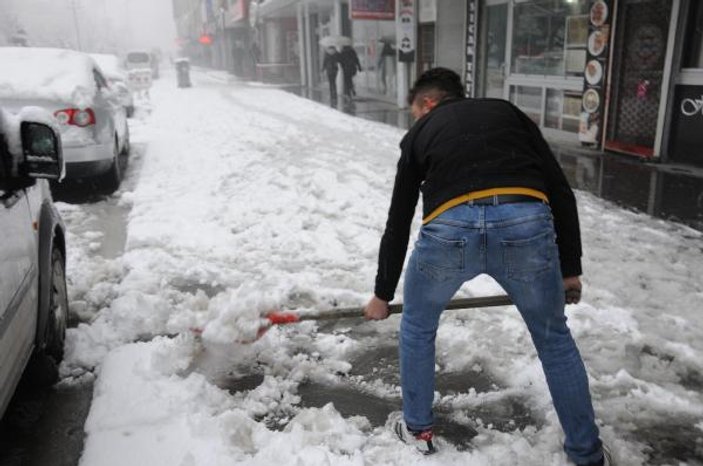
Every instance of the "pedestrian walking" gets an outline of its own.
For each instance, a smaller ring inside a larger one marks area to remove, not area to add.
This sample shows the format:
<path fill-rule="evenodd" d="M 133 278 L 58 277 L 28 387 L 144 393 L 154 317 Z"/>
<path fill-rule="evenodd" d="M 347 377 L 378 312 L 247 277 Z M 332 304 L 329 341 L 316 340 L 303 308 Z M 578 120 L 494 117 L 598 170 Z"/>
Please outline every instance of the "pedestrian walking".
<path fill-rule="evenodd" d="M 337 90 L 336 79 L 340 62 L 340 55 L 335 46 L 329 46 L 325 51 L 322 68 L 322 71 L 326 73 L 328 79 L 330 91 L 330 102 L 332 106 L 337 106 Z"/>
<path fill-rule="evenodd" d="M 450 69 L 436 68 L 426 72 L 415 82 L 408 99 L 416 122 L 403 139 L 385 232 L 381 240 L 375 292 L 365 309 L 367 319 L 385 319 L 401 273 L 420 187 L 423 194 L 423 224 L 405 273 L 403 310 L 400 327 L 400 369 L 404 415 L 393 424 L 397 436 L 428 454 L 435 451 L 432 442 L 435 353 L 435 338 L 441 312 L 462 284 L 484 272 L 494 278 L 511 297 L 526 324 L 541 361 L 556 412 L 565 434 L 564 451 L 577 466 L 610 464 L 609 455 L 605 454 L 596 426 L 585 367 L 565 320 L 565 303 L 578 303 L 581 292 L 581 239 L 575 197 L 561 169 L 538 127 L 519 109 L 503 99 L 466 99 L 460 77 Z"/>
<path fill-rule="evenodd" d="M 358 56 L 354 48 L 349 45 L 344 45 L 340 54 L 340 62 L 342 69 L 344 81 L 343 93 L 346 100 L 350 102 L 356 94 L 353 79 L 357 72 L 362 70 L 361 64 Z"/>
<path fill-rule="evenodd" d="M 382 41 L 383 46 L 378 60 L 377 67 L 380 71 L 380 77 L 383 90 L 383 93 L 386 94 L 388 89 L 387 82 L 387 69 L 388 63 L 395 55 L 395 50 L 393 46 L 390 41 L 387 39 Z"/>

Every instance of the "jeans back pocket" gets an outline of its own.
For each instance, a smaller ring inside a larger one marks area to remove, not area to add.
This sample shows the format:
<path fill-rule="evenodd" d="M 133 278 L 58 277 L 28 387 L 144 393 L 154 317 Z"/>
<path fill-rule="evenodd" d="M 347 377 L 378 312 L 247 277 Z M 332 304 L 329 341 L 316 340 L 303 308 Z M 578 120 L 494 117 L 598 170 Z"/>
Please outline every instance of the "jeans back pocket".
<path fill-rule="evenodd" d="M 435 234 L 428 232 L 425 226 L 420 232 L 420 237 L 416 244 L 414 253 L 416 256 L 419 270 L 425 272 L 433 278 L 440 279 L 446 278 L 454 273 L 462 272 L 464 269 L 464 253 L 466 242 L 463 238 L 455 239 L 444 238 Z"/>
<path fill-rule="evenodd" d="M 553 266 L 556 253 L 556 247 L 554 239 L 554 233 L 551 231 L 544 231 L 544 232 L 532 237 L 526 239 L 512 240 L 501 240 L 503 251 L 504 264 L 508 278 L 525 282 L 532 282 Z"/>

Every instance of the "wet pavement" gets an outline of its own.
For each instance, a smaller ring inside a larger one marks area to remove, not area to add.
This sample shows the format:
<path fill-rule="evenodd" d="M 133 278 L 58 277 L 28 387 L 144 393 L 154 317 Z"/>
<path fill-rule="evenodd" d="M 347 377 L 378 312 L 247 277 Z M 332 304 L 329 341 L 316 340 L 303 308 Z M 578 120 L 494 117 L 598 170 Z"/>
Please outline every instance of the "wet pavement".
<path fill-rule="evenodd" d="M 349 358 L 352 368 L 347 374 L 339 374 L 339 379 L 333 382 L 327 381 L 306 380 L 298 386 L 296 394 L 300 399 L 297 407 L 304 408 L 313 407 L 320 408 L 332 402 L 336 410 L 344 417 L 362 416 L 368 419 L 368 430 L 386 425 L 389 415 L 401 409 L 401 399 L 399 394 L 398 351 L 396 344 L 388 343 L 389 335 L 376 333 L 371 326 L 356 326 L 349 328 L 349 319 L 337 322 L 324 324 L 319 328 L 321 332 L 342 332 L 347 336 L 364 341 L 363 350 Z M 471 440 L 479 434 L 478 428 L 487 427 L 503 432 L 509 432 L 523 429 L 528 426 L 541 427 L 543 422 L 540 416 L 533 413 L 525 400 L 512 396 L 497 397 L 478 406 L 458 406 L 453 396 L 474 392 L 479 393 L 496 392 L 504 388 L 490 374 L 470 370 L 465 372 L 438 373 L 436 380 L 436 389 L 440 394 L 440 400 L 434 408 L 436 418 L 435 432 L 443 441 L 453 444 L 459 451 L 472 449 Z M 246 367 L 223 364 L 226 355 L 210 354 L 205 350 L 190 369 L 204 375 L 215 385 L 234 394 L 254 390 L 265 381 L 263 368 L 254 363 Z M 294 413 L 278 412 L 261 419 L 269 428 L 279 430 L 285 428 Z M 373 387 L 380 385 L 397 388 L 390 394 L 380 394 Z"/>
<path fill-rule="evenodd" d="M 549 141 L 573 188 L 587 191 L 623 206 L 657 217 L 682 223 L 703 232 L 703 168 L 673 164 L 649 163 L 635 157 L 607 152 L 601 152 L 583 147 L 577 143 L 566 143 L 559 141 Z M 412 125 L 412 119 L 407 109 L 398 109 L 395 103 L 378 99 L 373 96 L 362 96 L 349 103 L 340 99 L 334 108 L 352 115 L 406 129 Z M 318 102 L 329 104 L 329 94 L 319 89 L 309 90 L 295 86 L 284 89 Z"/>
<path fill-rule="evenodd" d="M 93 386 L 92 378 L 81 383 L 38 390 L 22 386 L 19 387 L 5 415 L 0 422 L 0 466 L 73 466 L 77 464 L 83 449 L 84 441 L 84 423 L 89 411 L 92 398 Z"/>
<path fill-rule="evenodd" d="M 299 408 L 322 407 L 332 402 L 336 410 L 346 418 L 363 415 L 368 421 L 366 432 L 385 426 L 390 414 L 401 409 L 401 401 L 399 393 L 398 350 L 393 338 L 386 334 L 380 335 L 364 324 L 349 328 L 350 319 L 337 324 L 325 323 L 318 330 L 322 332 L 342 332 L 349 337 L 364 341 L 363 350 L 349 359 L 352 369 L 346 374 L 340 374 L 336 382 L 305 380 L 298 386 Z M 467 370 L 462 372 L 438 372 L 436 378 L 436 390 L 440 396 L 434 407 L 436 435 L 444 442 L 451 444 L 461 452 L 473 449 L 472 441 L 483 428 L 505 432 L 521 431 L 527 428 L 540 429 L 544 426 L 544 413 L 535 411 L 526 399 L 514 393 L 494 397 L 489 395 L 506 391 L 499 381 L 484 371 Z M 640 423 L 618 433 L 644 445 L 648 465 L 703 464 L 703 440 L 695 426 L 698 421 L 694 416 L 679 419 L 669 425 Z M 215 385 L 233 394 L 254 390 L 264 382 L 264 368 L 253 361 L 250 365 L 236 367 L 226 364 L 226 354 L 208 354 L 207 349 L 190 369 L 202 374 Z M 295 412 L 277 412 L 257 420 L 276 430 L 284 429 Z M 480 404 L 461 402 L 461 395 L 472 392 L 487 395 Z M 395 392 L 379 394 L 375 388 L 379 385 L 395 388 Z"/>

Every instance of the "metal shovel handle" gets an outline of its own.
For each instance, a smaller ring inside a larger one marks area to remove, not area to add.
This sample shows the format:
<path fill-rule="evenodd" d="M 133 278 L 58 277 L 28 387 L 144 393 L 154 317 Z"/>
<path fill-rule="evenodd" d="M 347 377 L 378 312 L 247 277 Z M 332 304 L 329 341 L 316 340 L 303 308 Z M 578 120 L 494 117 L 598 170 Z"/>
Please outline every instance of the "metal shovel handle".
<path fill-rule="evenodd" d="M 321 310 L 316 310 L 296 312 L 290 311 L 276 311 L 269 313 L 266 317 L 272 325 L 287 324 L 308 320 L 331 320 L 347 318 L 356 318 L 364 316 L 364 307 L 350 307 L 348 308 L 333 308 Z M 510 297 L 506 295 L 499 295 L 495 296 L 456 299 L 449 302 L 445 309 L 450 310 L 513 305 L 512 301 Z M 390 310 L 390 314 L 402 313 L 402 304 L 393 304 L 389 306 Z"/>

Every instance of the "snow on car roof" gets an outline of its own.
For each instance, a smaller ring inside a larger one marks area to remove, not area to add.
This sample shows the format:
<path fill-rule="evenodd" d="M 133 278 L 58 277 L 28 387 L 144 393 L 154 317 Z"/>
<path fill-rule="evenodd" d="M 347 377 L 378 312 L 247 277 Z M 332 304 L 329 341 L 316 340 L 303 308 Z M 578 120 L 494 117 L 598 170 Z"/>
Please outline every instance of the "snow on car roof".
<path fill-rule="evenodd" d="M 79 107 L 86 107 L 91 105 L 96 91 L 96 86 L 92 71 L 96 63 L 86 54 L 70 50 L 45 48 L 5 47 L 0 47 L 0 62 L 3 70 L 0 76 L 0 99 L 36 99 L 60 101 L 73 104 Z"/>
<path fill-rule="evenodd" d="M 117 56 L 108 54 L 90 54 L 90 57 L 93 58 L 106 78 L 111 79 L 116 79 L 124 81 L 126 79 L 125 72 L 123 69 Z"/>

